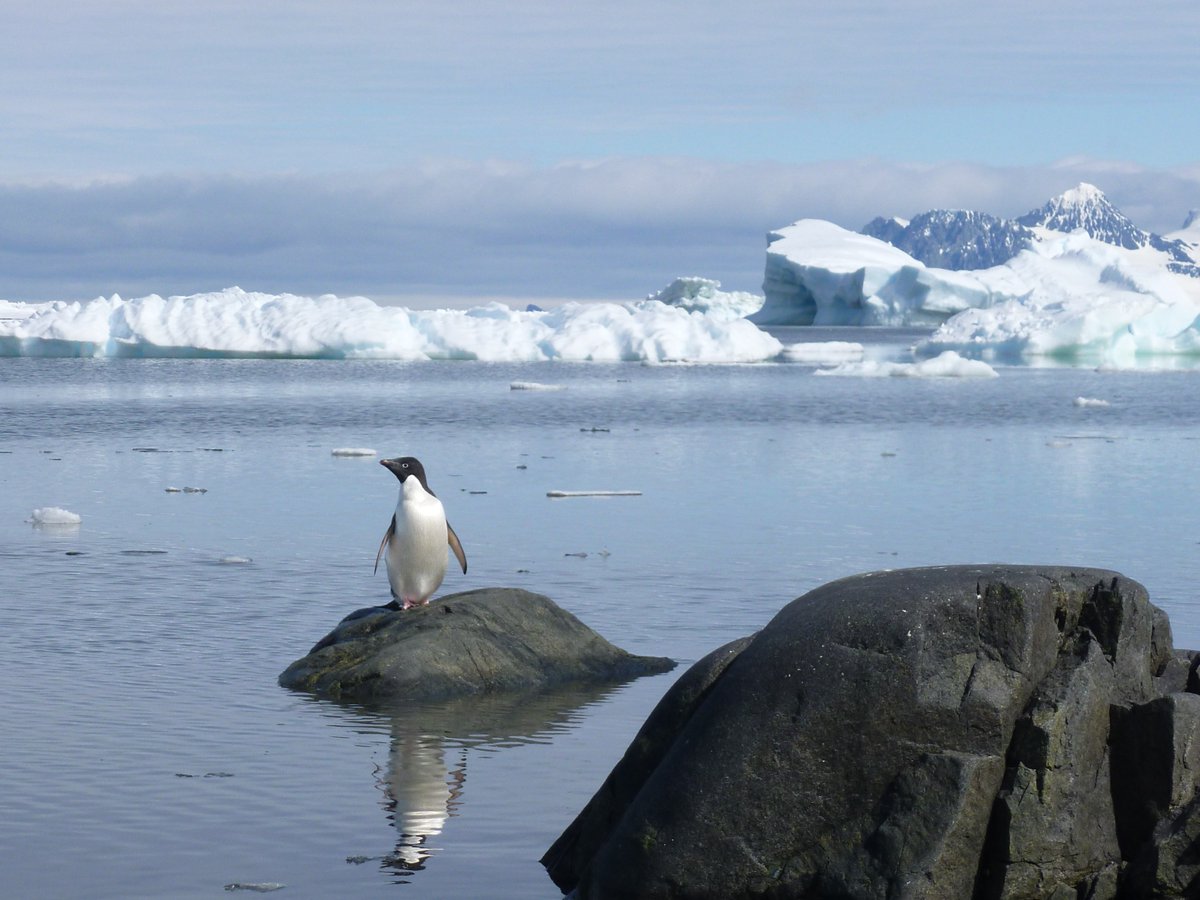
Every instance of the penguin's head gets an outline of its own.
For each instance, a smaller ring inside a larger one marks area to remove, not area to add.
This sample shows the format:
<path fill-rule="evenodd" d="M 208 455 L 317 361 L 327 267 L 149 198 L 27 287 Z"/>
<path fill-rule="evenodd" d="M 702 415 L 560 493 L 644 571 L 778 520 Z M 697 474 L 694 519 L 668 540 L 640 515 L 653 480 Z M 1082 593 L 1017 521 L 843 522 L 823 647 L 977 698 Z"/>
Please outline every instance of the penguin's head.
<path fill-rule="evenodd" d="M 421 463 L 415 457 L 398 457 L 400 458 L 384 459 L 379 462 L 394 474 L 402 484 L 410 477 L 416 477 L 423 488 L 428 491 L 425 472 Z"/>

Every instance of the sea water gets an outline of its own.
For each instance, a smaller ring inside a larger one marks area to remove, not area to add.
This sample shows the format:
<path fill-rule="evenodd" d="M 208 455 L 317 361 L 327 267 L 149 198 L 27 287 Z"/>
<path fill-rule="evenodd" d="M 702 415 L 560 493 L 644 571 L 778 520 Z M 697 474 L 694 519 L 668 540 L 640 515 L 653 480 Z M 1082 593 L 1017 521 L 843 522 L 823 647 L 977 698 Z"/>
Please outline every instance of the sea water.
<path fill-rule="evenodd" d="M 661 695 L 689 664 L 717 646 L 762 627 L 787 602 L 829 580 L 875 569 L 958 563 L 1046 563 L 1110 567 L 1142 582 L 1171 617 L 1177 647 L 1200 647 L 1200 531 L 1197 520 L 1200 373 L 1123 373 L 1076 369 L 998 368 L 999 378 L 827 378 L 802 365 L 684 366 L 549 363 L 0 359 L 0 714 L 5 730 L 0 746 L 0 848 L 5 896 L 59 898 L 211 897 L 280 887 L 283 897 L 558 897 L 537 860 L 593 794 Z M 624 649 L 679 659 L 675 673 L 590 691 L 369 710 L 281 690 L 275 677 L 353 609 L 388 601 L 386 577 L 371 571 L 398 485 L 376 459 L 403 454 L 421 458 L 471 561 L 467 576 L 451 568 L 443 593 L 497 585 L 543 592 Z M 871 355 L 908 345 L 907 333 L 853 332 Z M 55 507 L 79 515 L 79 525 L 34 524 L 32 510 Z M 548 491 L 631 491 L 635 496 L 548 498 Z M 378 455 L 335 456 L 337 448 L 374 449 Z M 512 390 L 521 381 L 558 390 Z"/>

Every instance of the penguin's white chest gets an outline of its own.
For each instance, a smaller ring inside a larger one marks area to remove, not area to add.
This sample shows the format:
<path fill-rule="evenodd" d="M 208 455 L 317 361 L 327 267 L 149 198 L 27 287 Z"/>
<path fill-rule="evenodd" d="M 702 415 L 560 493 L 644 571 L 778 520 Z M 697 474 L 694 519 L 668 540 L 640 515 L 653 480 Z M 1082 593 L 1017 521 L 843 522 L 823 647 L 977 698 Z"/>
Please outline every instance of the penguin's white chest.
<path fill-rule="evenodd" d="M 437 590 L 445 577 L 448 556 L 447 525 L 443 506 L 439 500 L 422 489 L 415 478 L 409 478 L 402 485 L 395 513 L 395 531 L 388 545 L 385 558 L 389 581 L 393 595 L 407 605 L 423 603 Z"/>

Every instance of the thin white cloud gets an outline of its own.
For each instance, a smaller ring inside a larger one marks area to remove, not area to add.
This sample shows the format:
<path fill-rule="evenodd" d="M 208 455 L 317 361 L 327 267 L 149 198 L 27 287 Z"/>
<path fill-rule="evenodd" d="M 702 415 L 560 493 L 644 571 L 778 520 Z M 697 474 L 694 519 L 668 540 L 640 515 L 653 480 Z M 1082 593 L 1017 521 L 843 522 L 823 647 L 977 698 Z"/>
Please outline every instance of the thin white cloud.
<path fill-rule="evenodd" d="M 1200 170 L 1159 170 L 1078 158 L 1045 167 L 989 167 L 971 164 L 908 165 L 866 160 L 801 165 L 716 163 L 688 158 L 641 158 L 583 162 L 542 167 L 506 162 L 429 162 L 373 175 L 149 177 L 86 183 L 0 184 L 0 295 L 10 299 L 85 298 L 101 294 L 187 293 L 238 284 L 249 289 L 396 297 L 486 296 L 641 297 L 684 273 L 716 277 L 730 289 L 757 290 L 761 282 L 766 232 L 799 218 L 819 217 L 856 229 L 876 215 L 911 215 L 934 207 L 971 208 L 1008 216 L 1021 214 L 1082 180 L 1095 182 L 1140 225 L 1162 232 L 1178 228 L 1189 208 L 1200 206 Z"/>
<path fill-rule="evenodd" d="M 568 156 L 691 155 L 716 159 L 806 161 L 830 156 L 1040 162 L 1067 153 L 1130 157 L 1155 165 L 1192 161 L 1200 136 L 1193 110 L 1200 90 L 1200 4 L 1178 0 L 1152 3 L 1131 16 L 1128 3 L 1109 0 L 972 4 L 960 0 L 696 2 L 633 0 L 568 5 L 554 0 L 433 2 L 266 0 L 255 2 L 156 0 L 64 0 L 42 4 L 4 4 L 0 16 L 6 51 L 0 58 L 1 177 L 170 172 L 375 170 L 430 154 L 478 159 L 496 155 L 549 163 Z M 1135 119 L 1146 108 L 1155 121 Z"/>

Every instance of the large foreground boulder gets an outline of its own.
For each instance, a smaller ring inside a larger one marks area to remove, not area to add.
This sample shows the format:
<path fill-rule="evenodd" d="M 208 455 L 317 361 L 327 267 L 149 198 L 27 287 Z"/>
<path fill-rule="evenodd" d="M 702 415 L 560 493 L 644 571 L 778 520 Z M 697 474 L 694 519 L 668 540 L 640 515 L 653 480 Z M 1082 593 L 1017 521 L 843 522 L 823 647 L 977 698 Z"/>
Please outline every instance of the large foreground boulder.
<path fill-rule="evenodd" d="M 304 657 L 291 664 L 279 677 L 280 685 L 335 699 L 366 701 L 405 699 L 429 700 L 495 691 L 540 689 L 566 683 L 603 683 L 668 671 L 676 665 L 668 658 L 634 656 L 616 647 L 544 596 L 517 589 L 491 588 L 445 596 L 425 606 L 400 612 L 374 606 L 351 613 Z"/>
<path fill-rule="evenodd" d="M 1196 896 L 1200 883 L 1200 697 L 1183 691 L 1198 682 L 1190 654 L 1173 652 L 1168 621 L 1139 584 L 1110 571 L 1044 567 L 958 566 L 868 574 L 830 583 L 787 605 L 761 632 L 715 651 L 684 674 L 658 705 L 599 792 L 542 859 L 556 884 L 580 898 L 673 897 L 870 898 L 1078 898 Z"/>

